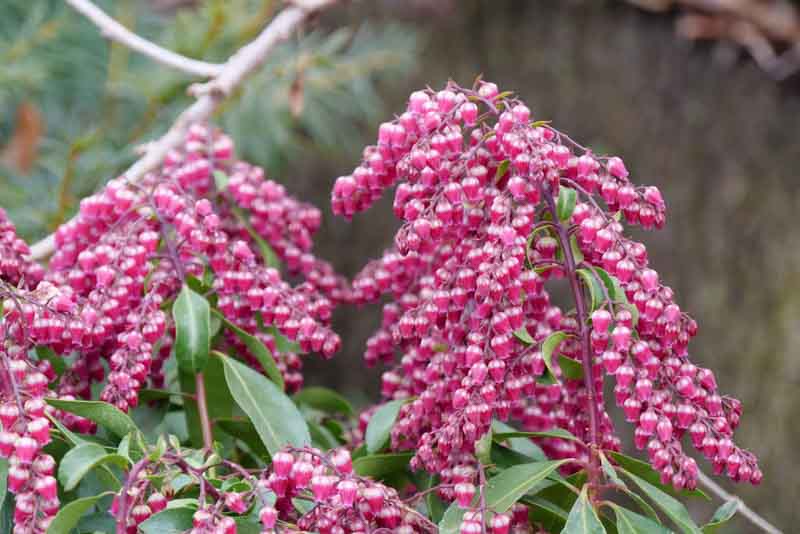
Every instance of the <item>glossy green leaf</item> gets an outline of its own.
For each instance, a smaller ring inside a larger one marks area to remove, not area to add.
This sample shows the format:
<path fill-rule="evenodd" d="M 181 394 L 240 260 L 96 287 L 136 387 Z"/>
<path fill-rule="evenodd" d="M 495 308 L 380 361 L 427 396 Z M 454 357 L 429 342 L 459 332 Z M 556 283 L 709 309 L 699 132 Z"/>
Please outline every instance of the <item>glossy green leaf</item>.
<path fill-rule="evenodd" d="M 493 443 L 492 436 L 492 428 L 490 427 L 483 436 L 476 441 L 474 447 L 476 457 L 482 465 L 489 465 L 492 463 L 491 456 L 491 452 Z"/>
<path fill-rule="evenodd" d="M 550 430 L 533 432 L 518 431 L 506 433 L 501 433 L 495 434 L 495 440 L 503 440 L 513 438 L 554 438 L 565 439 L 578 442 L 581 442 L 581 440 L 565 429 L 555 428 Z"/>
<path fill-rule="evenodd" d="M 567 379 L 579 380 L 583 378 L 583 367 L 581 363 L 560 353 L 558 361 L 563 375 Z"/>
<path fill-rule="evenodd" d="M 571 188 L 563 186 L 559 188 L 559 193 L 556 205 L 557 216 L 562 221 L 567 221 L 571 217 L 576 205 L 577 199 L 577 192 Z"/>
<path fill-rule="evenodd" d="M 739 507 L 739 502 L 735 500 L 730 500 L 722 504 L 715 512 L 709 522 L 702 526 L 702 532 L 705 534 L 712 534 L 718 531 L 720 527 L 734 517 Z"/>
<path fill-rule="evenodd" d="M 167 509 L 155 514 L 139 525 L 139 530 L 144 534 L 181 534 L 192 528 L 192 521 L 195 510 L 191 508 L 183 507 L 177 508 Z"/>
<path fill-rule="evenodd" d="M 699 534 L 703 531 L 695 524 L 684 505 L 663 491 L 641 478 L 623 469 L 623 474 L 627 477 L 659 508 L 684 532 L 688 534 Z"/>
<path fill-rule="evenodd" d="M 604 302 L 606 300 L 603 286 L 598 277 L 589 268 L 581 268 L 576 270 L 576 272 L 580 277 L 589 291 L 590 301 L 590 312 L 599 308 Z"/>
<path fill-rule="evenodd" d="M 267 450 L 253 424 L 249 421 L 242 419 L 219 418 L 215 420 L 215 425 L 230 436 L 243 442 L 250 450 L 250 452 L 261 458 L 266 459 L 270 457 L 269 451 Z"/>
<path fill-rule="evenodd" d="M 568 460 L 555 461 L 539 462 L 519 465 L 501 472 L 487 481 L 485 498 L 487 507 L 497 513 L 504 513 L 524 495 L 530 493 L 534 495 L 538 488 L 550 485 L 546 478 Z M 465 510 L 460 508 L 457 503 L 453 503 L 447 510 L 439 524 L 440 534 L 453 534 L 458 533 Z M 475 501 L 479 498 L 476 494 Z"/>
<path fill-rule="evenodd" d="M 540 447 L 529 438 L 508 438 L 504 440 L 498 440 L 495 434 L 505 434 L 517 432 L 517 430 L 504 422 L 497 420 L 493 420 L 491 424 L 493 433 L 493 440 L 498 443 L 507 442 L 510 448 L 515 451 L 525 455 L 536 461 L 544 461 L 547 459 Z"/>
<path fill-rule="evenodd" d="M 531 498 L 523 497 L 520 502 L 528 506 L 530 519 L 540 524 L 548 532 L 561 532 L 568 518 L 568 512 L 559 506 L 543 498 L 535 497 Z"/>
<path fill-rule="evenodd" d="M 531 345 L 535 343 L 535 341 L 524 326 L 514 331 L 514 336 L 526 345 Z"/>
<path fill-rule="evenodd" d="M 698 489 L 692 490 L 683 490 L 676 492 L 672 486 L 665 485 L 661 484 L 659 473 L 654 470 L 651 465 L 636 458 L 612 451 L 608 451 L 609 456 L 623 469 L 638 476 L 663 491 L 673 496 L 696 497 L 701 497 L 710 501 L 710 499 L 705 493 Z"/>
<path fill-rule="evenodd" d="M 400 453 L 382 453 L 371 455 L 363 456 L 353 461 L 353 467 L 355 472 L 361 476 L 366 476 L 379 479 L 387 475 L 404 471 L 413 456 L 412 452 L 404 452 Z"/>
<path fill-rule="evenodd" d="M 617 518 L 616 525 L 619 534 L 669 534 L 670 531 L 662 525 L 647 517 L 641 515 L 613 503 L 611 505 Z"/>
<path fill-rule="evenodd" d="M 326 451 L 341 446 L 341 444 L 334 434 L 326 427 L 310 419 L 306 419 L 310 435 L 314 446 Z"/>
<path fill-rule="evenodd" d="M 575 502 L 570 512 L 562 534 L 604 534 L 606 531 L 588 497 L 587 486 L 584 486 L 578 498 Z"/>
<path fill-rule="evenodd" d="M 231 393 L 237 404 L 248 416 L 270 454 L 274 454 L 288 444 L 300 447 L 311 443 L 310 435 L 304 418 L 293 402 L 270 380 L 240 362 L 220 354 L 224 367 L 225 378 Z"/>
<path fill-rule="evenodd" d="M 256 357 L 266 373 L 270 378 L 279 388 L 283 390 L 285 386 L 283 377 L 271 353 L 261 340 L 242 329 L 227 319 L 222 313 L 213 308 L 212 314 L 219 319 L 226 328 L 234 333 L 241 342 L 245 344 L 251 354 Z"/>
<path fill-rule="evenodd" d="M 401 408 L 408 400 L 403 399 L 388 402 L 379 407 L 373 414 L 370 419 L 365 434 L 365 440 L 368 453 L 372 454 L 380 451 L 385 447 L 389 440 L 391 432 Z"/>
<path fill-rule="evenodd" d="M 64 357 L 57 355 L 50 347 L 38 346 L 35 349 L 36 354 L 40 361 L 48 361 L 52 366 L 55 373 L 60 376 L 63 374 L 66 369 L 66 362 Z"/>
<path fill-rule="evenodd" d="M 129 466 L 129 461 L 122 455 L 108 452 L 102 446 L 92 443 L 84 443 L 68 451 L 61 461 L 58 470 L 58 479 L 66 491 L 71 491 L 90 470 L 102 464 L 114 464 L 124 469 Z"/>
<path fill-rule="evenodd" d="M 267 326 L 263 329 L 274 338 L 277 351 L 281 353 L 303 353 L 299 343 L 290 340 L 285 336 L 274 326 Z"/>
<path fill-rule="evenodd" d="M 507 173 L 509 169 L 511 161 L 508 159 L 501 161 L 501 162 L 497 168 L 495 176 L 495 183 L 499 182 Z"/>
<path fill-rule="evenodd" d="M 131 418 L 126 414 L 114 406 L 108 403 L 100 401 L 70 400 L 52 399 L 47 397 L 46 402 L 54 407 L 91 420 L 107 430 L 116 436 L 122 438 L 131 432 L 139 430 Z"/>
<path fill-rule="evenodd" d="M 229 178 L 227 174 L 223 171 L 219 170 L 214 170 L 213 175 L 215 184 L 218 191 L 224 191 L 227 187 L 228 181 L 229 183 Z"/>
<path fill-rule="evenodd" d="M 77 499 L 61 507 L 53 520 L 47 530 L 47 534 L 70 534 L 80 521 L 83 516 L 100 500 L 105 497 L 112 494 L 112 492 L 108 492 L 94 496 Z"/>
<path fill-rule="evenodd" d="M 174 348 L 177 361 L 182 370 L 193 373 L 199 373 L 204 370 L 209 356 L 211 331 L 210 326 L 210 309 L 208 301 L 202 296 L 191 289 L 185 284 L 173 305 L 172 313 L 176 328 L 176 335 Z"/>
<path fill-rule="evenodd" d="M 566 339 L 568 335 L 566 332 L 560 331 L 551 333 L 543 342 L 541 350 L 544 361 L 547 368 L 553 376 L 555 376 L 555 372 L 552 360 L 553 353 L 560 343 Z"/>
<path fill-rule="evenodd" d="M 347 416 L 352 416 L 354 411 L 350 402 L 338 393 L 328 388 L 315 386 L 309 386 L 296 393 L 292 398 L 298 403 L 307 405 L 313 408 L 328 413 L 341 414 Z"/>
<path fill-rule="evenodd" d="M 7 496 L 7 478 L 9 465 L 8 460 L 0 457 L 0 516 L 2 516 L 3 510 L 6 504 Z"/>

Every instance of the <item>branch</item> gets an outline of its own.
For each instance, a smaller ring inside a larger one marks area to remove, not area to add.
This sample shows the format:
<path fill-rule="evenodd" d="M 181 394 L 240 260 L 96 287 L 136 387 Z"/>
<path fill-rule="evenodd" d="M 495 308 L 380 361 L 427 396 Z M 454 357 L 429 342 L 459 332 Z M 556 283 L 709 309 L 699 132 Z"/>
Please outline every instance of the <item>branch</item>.
<path fill-rule="evenodd" d="M 782 534 L 782 531 L 777 528 L 746 505 L 742 499 L 735 495 L 729 493 L 708 476 L 701 471 L 698 474 L 699 482 L 707 489 L 721 499 L 725 501 L 733 501 L 737 503 L 737 511 L 754 525 L 763 531 L 769 534 Z"/>
<path fill-rule="evenodd" d="M 145 39 L 130 31 L 105 13 L 89 0 L 65 0 L 69 5 L 86 17 L 100 29 L 103 36 L 120 43 L 133 50 L 151 58 L 160 63 L 192 75 L 207 77 L 213 77 L 219 75 L 223 66 L 186 57 L 161 47 Z"/>
<path fill-rule="evenodd" d="M 130 183 L 136 183 L 147 173 L 160 165 L 167 153 L 180 145 L 192 123 L 207 121 L 219 105 L 240 83 L 262 63 L 273 48 L 288 37 L 291 33 L 308 18 L 319 10 L 335 3 L 338 0 L 296 0 L 293 5 L 281 11 L 255 39 L 232 55 L 222 67 L 218 75 L 210 81 L 194 103 L 180 114 L 170 129 L 159 139 L 149 144 L 143 157 L 134 163 L 123 175 Z M 54 233 L 29 247 L 32 260 L 40 261 L 50 256 L 55 250 Z M 72 3 L 84 0 L 66 0 Z"/>

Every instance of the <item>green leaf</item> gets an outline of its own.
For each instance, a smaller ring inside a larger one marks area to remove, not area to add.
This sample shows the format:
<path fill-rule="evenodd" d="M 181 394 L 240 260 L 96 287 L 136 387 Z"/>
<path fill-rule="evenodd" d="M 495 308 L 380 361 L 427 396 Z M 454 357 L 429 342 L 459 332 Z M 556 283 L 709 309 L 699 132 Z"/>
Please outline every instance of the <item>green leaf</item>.
<path fill-rule="evenodd" d="M 559 358 L 559 366 L 561 369 L 563 376 L 569 379 L 578 380 L 583 379 L 583 367 L 581 363 L 560 353 Z"/>
<path fill-rule="evenodd" d="M 341 444 L 334 434 L 326 427 L 321 425 L 315 421 L 308 419 L 306 419 L 313 445 L 323 450 L 330 450 L 340 446 Z"/>
<path fill-rule="evenodd" d="M 221 354 L 218 354 L 224 365 L 226 381 L 235 401 L 251 420 L 268 451 L 273 455 L 287 445 L 292 445 L 300 447 L 311 443 L 309 431 L 303 416 L 291 400 L 275 384 L 245 365 Z"/>
<path fill-rule="evenodd" d="M 379 479 L 391 474 L 404 471 L 408 465 L 414 454 L 410 452 L 404 452 L 400 453 L 386 453 L 363 456 L 353 461 L 353 467 L 355 472 L 361 476 L 366 476 Z"/>
<path fill-rule="evenodd" d="M 616 525 L 619 534 L 669 534 L 669 530 L 651 519 L 624 508 L 616 504 L 611 503 L 617 519 Z"/>
<path fill-rule="evenodd" d="M 476 456 L 482 465 L 486 466 L 492 463 L 491 457 L 492 443 L 493 445 L 492 436 L 492 428 L 490 426 L 486 433 L 476 441 L 474 447 Z"/>
<path fill-rule="evenodd" d="M 558 218 L 562 221 L 566 221 L 571 217 L 576 205 L 577 199 L 577 192 L 571 188 L 563 186 L 559 188 L 559 193 L 556 208 Z"/>
<path fill-rule="evenodd" d="M 195 510 L 185 507 L 177 508 L 167 509 L 155 514 L 139 525 L 139 530 L 144 534 L 180 534 L 192 528 L 192 521 Z"/>
<path fill-rule="evenodd" d="M 532 498 L 524 497 L 521 502 L 529 507 L 529 515 L 530 519 L 540 524 L 548 532 L 560 532 L 563 528 L 568 518 L 567 512 L 557 505 L 545 499 L 536 497 Z"/>
<path fill-rule="evenodd" d="M 373 414 L 370 419 L 365 434 L 365 440 L 368 453 L 372 454 L 378 452 L 384 448 L 388 442 L 395 422 L 401 408 L 407 401 L 406 399 L 401 399 L 388 402 L 379 407 Z"/>
<path fill-rule="evenodd" d="M 719 507 L 717 509 L 707 524 L 703 525 L 702 530 L 703 534 L 712 534 L 718 531 L 719 527 L 729 521 L 736 513 L 739 507 L 739 502 L 735 500 L 728 500 Z"/>
<path fill-rule="evenodd" d="M 53 399 L 49 398 L 45 401 L 54 407 L 88 419 L 93 421 L 116 436 L 122 438 L 131 432 L 139 430 L 131 418 L 126 414 L 111 404 L 100 401 L 70 400 Z"/>
<path fill-rule="evenodd" d="M 510 159 L 506 159 L 501 162 L 497 168 L 495 176 L 495 183 L 499 182 L 507 173 L 511 163 Z"/>
<path fill-rule="evenodd" d="M 108 453 L 102 446 L 92 443 L 85 443 L 74 448 L 67 452 L 60 462 L 58 470 L 58 479 L 66 491 L 70 491 L 75 488 L 84 476 L 92 469 L 102 464 L 112 463 L 124 469 L 129 466 L 129 461 L 124 456 L 114 453 Z"/>
<path fill-rule="evenodd" d="M 623 480 L 618 476 L 614 467 L 609 461 L 604 453 L 601 451 L 599 455 L 601 461 L 601 465 L 605 475 L 610 480 L 615 484 L 625 489 L 627 486 Z"/>
<path fill-rule="evenodd" d="M 701 497 L 710 501 L 710 499 L 705 493 L 698 489 L 692 490 L 683 490 L 676 492 L 673 487 L 661 484 L 660 479 L 660 475 L 647 463 L 635 458 L 613 451 L 608 451 L 608 453 L 619 466 L 623 469 L 642 478 L 659 489 L 673 496 L 696 497 Z"/>
<path fill-rule="evenodd" d="M 261 458 L 266 459 L 270 457 L 269 451 L 267 450 L 254 426 L 250 421 L 237 419 L 220 418 L 215 420 L 215 425 L 232 437 L 241 441 L 250 449 L 250 452 Z"/>
<path fill-rule="evenodd" d="M 174 348 L 178 364 L 182 370 L 193 373 L 199 373 L 203 371 L 207 363 L 210 349 L 210 308 L 207 300 L 186 285 L 184 285 L 172 308 L 172 313 L 176 327 L 176 336 Z"/>
<path fill-rule="evenodd" d="M 43 346 L 37 346 L 35 349 L 36 354 L 40 361 L 48 361 L 52 365 L 53 369 L 57 375 L 61 376 L 66 369 L 66 363 L 63 357 L 59 356 L 51 348 Z"/>
<path fill-rule="evenodd" d="M 514 331 L 514 336 L 518 338 L 520 341 L 526 345 L 531 345 L 535 343 L 535 341 L 530 335 L 526 328 L 524 326 Z"/>
<path fill-rule="evenodd" d="M 224 191 L 227 187 L 229 181 L 229 177 L 226 173 L 222 171 L 217 169 L 218 170 L 214 170 L 213 175 L 216 187 L 218 191 Z"/>
<path fill-rule="evenodd" d="M 2 517 L 3 509 L 6 503 L 7 497 L 7 478 L 9 465 L 7 459 L 0 458 L 0 517 Z"/>
<path fill-rule="evenodd" d="M 525 455 L 536 461 L 545 461 L 547 457 L 538 445 L 528 438 L 509 438 L 505 440 L 498 440 L 495 434 L 504 433 L 512 433 L 518 430 L 501 421 L 493 419 L 492 423 L 493 439 L 497 442 L 507 441 L 510 449 Z"/>
<path fill-rule="evenodd" d="M 684 505 L 660 489 L 641 478 L 623 469 L 623 474 L 632 480 L 647 497 L 652 501 L 684 532 L 688 534 L 701 534 L 701 530 L 693 521 Z"/>
<path fill-rule="evenodd" d="M 495 440 L 503 440 L 513 438 L 557 438 L 580 442 L 582 441 L 565 429 L 557 428 L 545 431 L 529 432 L 519 431 L 495 434 Z"/>
<path fill-rule="evenodd" d="M 574 504 L 570 512 L 562 534 L 598 534 L 605 533 L 606 531 L 591 503 L 588 498 L 587 486 L 584 486 L 579 497 Z"/>
<path fill-rule="evenodd" d="M 303 352 L 299 344 L 286 338 L 275 326 L 268 326 L 263 329 L 274 338 L 277 351 L 281 353 L 301 353 Z"/>
<path fill-rule="evenodd" d="M 519 465 L 502 472 L 488 481 L 486 487 L 485 498 L 487 507 L 497 513 L 504 513 L 524 495 L 529 493 L 533 494 L 542 487 L 549 486 L 550 482 L 546 480 L 557 468 L 570 460 L 539 462 Z M 465 510 L 460 508 L 457 503 L 452 503 L 439 523 L 440 534 L 453 534 L 458 533 Z M 474 498 L 477 502 L 478 495 Z"/>
<path fill-rule="evenodd" d="M 80 520 L 98 501 L 107 496 L 113 494 L 113 492 L 107 492 L 95 496 L 87 497 L 75 500 L 61 507 L 57 514 L 51 523 L 47 530 L 47 534 L 70 534 L 78 524 Z"/>
<path fill-rule="evenodd" d="M 575 271 L 582 279 L 585 285 L 589 289 L 590 299 L 590 312 L 599 308 L 605 300 L 605 295 L 601 282 L 590 269 L 582 268 Z"/>
<path fill-rule="evenodd" d="M 252 355 L 256 357 L 268 376 L 283 390 L 285 386 L 283 377 L 271 353 L 261 340 L 245 331 L 227 319 L 222 313 L 213 308 L 212 312 L 214 316 L 220 319 L 225 326 L 236 335 L 241 342 L 245 344 Z"/>
<path fill-rule="evenodd" d="M 543 342 L 541 350 L 544 361 L 548 369 L 553 376 L 556 376 L 552 360 L 553 353 L 560 343 L 566 339 L 568 335 L 566 332 L 560 331 L 551 333 Z"/>
<path fill-rule="evenodd" d="M 301 404 L 305 404 L 315 409 L 328 413 L 338 413 L 349 417 L 353 415 L 354 411 L 351 404 L 342 396 L 338 393 L 330 389 L 322 387 L 313 386 L 302 389 L 293 396 L 294 401 Z"/>

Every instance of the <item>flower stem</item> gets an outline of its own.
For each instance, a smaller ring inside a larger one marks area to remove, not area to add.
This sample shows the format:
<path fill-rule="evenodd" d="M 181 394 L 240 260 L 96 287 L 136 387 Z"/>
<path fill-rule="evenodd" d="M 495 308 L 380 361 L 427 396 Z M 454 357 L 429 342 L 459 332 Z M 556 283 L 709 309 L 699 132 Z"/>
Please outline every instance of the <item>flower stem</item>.
<path fill-rule="evenodd" d="M 600 445 L 598 424 L 599 418 L 597 403 L 590 339 L 590 332 L 584 294 L 578 278 L 576 263 L 572 250 L 569 235 L 566 227 L 561 222 L 558 217 L 555 200 L 551 191 L 545 190 L 543 195 L 553 218 L 554 226 L 564 257 L 565 274 L 569 281 L 575 302 L 581 347 L 581 359 L 584 372 L 584 385 L 587 392 L 589 421 L 589 462 L 586 469 L 591 486 L 598 484 L 600 473 L 599 457 L 598 453 Z"/>

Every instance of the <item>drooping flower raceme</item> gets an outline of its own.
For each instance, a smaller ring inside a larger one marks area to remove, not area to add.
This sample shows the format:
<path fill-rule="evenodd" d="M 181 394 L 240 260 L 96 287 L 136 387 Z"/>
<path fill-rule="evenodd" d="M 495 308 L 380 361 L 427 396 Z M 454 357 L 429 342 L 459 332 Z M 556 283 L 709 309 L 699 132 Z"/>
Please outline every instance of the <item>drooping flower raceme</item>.
<path fill-rule="evenodd" d="M 417 450 L 413 462 L 448 481 L 475 481 L 474 442 L 487 431 L 493 419 L 514 419 L 524 430 L 566 429 L 586 443 L 613 451 L 621 447 L 603 398 L 604 375 L 615 377 L 614 398 L 636 430 L 636 447 L 645 448 L 665 483 L 691 488 L 696 485 L 698 466 L 684 451 L 685 437 L 712 462 L 716 473 L 724 471 L 733 479 L 758 483 L 762 476 L 753 455 L 731 442 L 742 410 L 738 401 L 719 395 L 713 373 L 690 362 L 688 345 L 698 326 L 676 303 L 673 292 L 649 265 L 646 246 L 625 236 L 625 227 L 661 228 L 665 221 L 665 203 L 657 188 L 633 185 L 621 158 L 596 156 L 544 122 L 533 122 L 528 106 L 482 81 L 473 89 L 463 89 L 452 83 L 439 92 L 429 90 L 412 93 L 406 110 L 396 120 L 380 125 L 377 145 L 366 147 L 361 165 L 336 181 L 332 194 L 333 211 L 349 218 L 366 209 L 390 187 L 395 186 L 393 210 L 403 222 L 392 249 L 365 267 L 352 284 L 354 300 L 367 303 L 389 293 L 381 327 L 367 342 L 366 362 L 382 361 L 392 366 L 383 375 L 382 389 L 385 399 L 407 399 L 392 433 L 393 448 Z M 592 462 L 590 451 L 570 440 L 546 438 L 539 443 L 550 457 Z M 557 307 L 551 291 L 558 279 L 567 281 L 573 297 L 571 306 Z"/>

